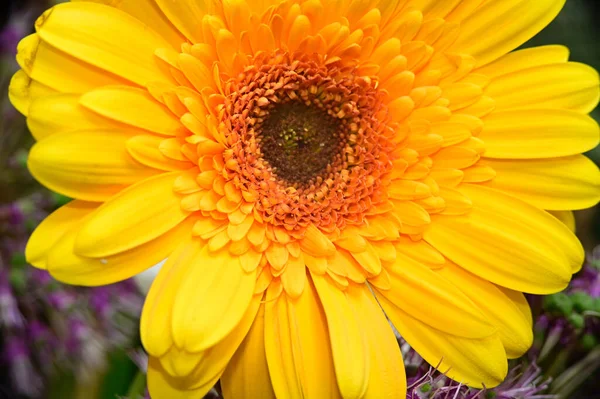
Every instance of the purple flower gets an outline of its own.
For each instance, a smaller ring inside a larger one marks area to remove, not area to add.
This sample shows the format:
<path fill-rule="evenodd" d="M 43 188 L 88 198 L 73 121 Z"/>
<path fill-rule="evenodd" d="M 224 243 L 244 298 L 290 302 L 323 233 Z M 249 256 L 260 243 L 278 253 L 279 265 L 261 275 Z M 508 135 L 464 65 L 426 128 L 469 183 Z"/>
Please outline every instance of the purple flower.
<path fill-rule="evenodd" d="M 16 336 L 7 336 L 4 351 L 4 357 L 11 375 L 14 387 L 19 393 L 31 397 L 37 397 L 41 391 L 42 387 L 42 381 L 39 375 L 36 371 L 32 363 L 26 342 L 22 337 Z"/>
<path fill-rule="evenodd" d="M 18 304 L 13 294 L 8 277 L 8 273 L 2 269 L 2 261 L 0 258 L 0 324 L 8 329 L 16 329 L 22 327 L 24 324 L 24 319 L 18 308 Z"/>

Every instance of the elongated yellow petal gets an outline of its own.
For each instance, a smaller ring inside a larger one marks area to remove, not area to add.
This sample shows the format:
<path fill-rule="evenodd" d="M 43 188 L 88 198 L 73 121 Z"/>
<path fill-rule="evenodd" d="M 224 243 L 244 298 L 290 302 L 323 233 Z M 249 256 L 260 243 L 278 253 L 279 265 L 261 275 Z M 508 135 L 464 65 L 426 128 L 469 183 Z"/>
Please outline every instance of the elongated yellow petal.
<path fill-rule="evenodd" d="M 39 98 L 56 93 L 55 90 L 38 82 L 32 80 L 23 70 L 20 70 L 15 73 L 11 79 L 8 92 L 8 96 L 11 103 L 19 112 L 26 116 L 28 115 L 30 106 L 33 101 Z"/>
<path fill-rule="evenodd" d="M 521 45 L 541 30 L 554 19 L 564 4 L 565 0 L 509 0 L 505 1 L 489 1 L 478 8 L 461 23 L 460 34 L 456 42 L 450 47 L 450 51 L 469 53 L 474 56 L 478 66 L 484 65 L 496 59 Z M 502 29 L 497 28 L 502 25 Z"/>
<path fill-rule="evenodd" d="M 147 352 L 152 356 L 159 357 L 165 355 L 174 344 L 172 329 L 172 320 L 173 304 L 181 285 L 188 275 L 191 268 L 195 265 L 194 261 L 203 248 L 201 242 L 191 236 L 183 239 L 177 248 L 169 257 L 167 261 L 161 268 L 148 293 L 141 316 L 140 325 L 141 340 Z"/>
<path fill-rule="evenodd" d="M 180 47 L 186 40 L 173 26 L 165 15 L 161 11 L 154 0 L 120 0 L 116 2 L 113 0 L 92 0 L 92 1 L 112 6 L 126 12 L 132 16 L 145 24 L 170 43 L 175 50 L 179 50 Z M 74 2 L 90 0 L 72 0 Z"/>
<path fill-rule="evenodd" d="M 42 183 L 55 191 L 74 198 L 92 201 L 103 201 L 130 185 L 158 173 L 155 169 L 149 168 L 138 163 L 128 154 L 125 148 L 125 143 L 131 135 L 126 131 L 118 131 L 103 129 L 94 130 L 66 132 L 53 135 L 35 144 L 31 150 L 28 160 L 28 166 L 31 173 Z"/>
<path fill-rule="evenodd" d="M 128 152 L 136 161 L 153 168 L 166 171 L 173 171 L 187 169 L 191 168 L 194 165 L 190 162 L 176 160 L 167 157 L 158 149 L 164 138 L 159 136 L 148 134 L 143 134 L 141 135 L 137 135 L 127 140 L 126 147 Z"/>
<path fill-rule="evenodd" d="M 259 309 L 258 313 L 250 330 L 229 363 L 222 376 L 221 384 L 225 398 L 254 398 L 275 399 L 266 358 L 264 330 L 265 317 L 264 312 L 264 303 Z"/>
<path fill-rule="evenodd" d="M 367 390 L 370 372 L 370 360 L 368 344 L 365 331 L 360 321 L 360 316 L 352 305 L 345 292 L 341 291 L 327 276 L 321 276 L 311 273 L 311 275 L 327 319 L 337 382 L 342 397 L 362 397 Z"/>
<path fill-rule="evenodd" d="M 112 86 L 96 89 L 86 93 L 81 97 L 80 102 L 84 107 L 108 118 L 126 124 L 162 135 L 173 136 L 183 131 L 183 127 L 176 116 L 164 106 L 156 101 L 146 90 L 124 86 Z"/>
<path fill-rule="evenodd" d="M 448 285 L 453 285 L 461 289 L 486 315 L 488 319 L 497 329 L 499 337 L 509 358 L 516 358 L 522 356 L 531 346 L 533 339 L 532 325 L 516 304 L 498 288 L 493 284 L 466 271 L 450 262 L 443 267 L 433 272 L 444 277 L 449 281 Z"/>
<path fill-rule="evenodd" d="M 105 128 L 121 129 L 125 126 L 116 123 L 106 118 L 97 115 L 85 109 L 79 105 L 79 95 L 73 94 L 58 93 L 41 97 L 33 101 L 30 106 L 27 120 L 27 124 L 33 136 L 38 140 L 54 134 L 74 130 L 83 130 Z"/>
<path fill-rule="evenodd" d="M 126 84 L 127 81 L 111 74 L 107 73 L 68 54 L 41 40 L 39 34 L 33 34 L 22 39 L 18 46 L 17 60 L 23 71 L 34 80 L 59 92 L 72 93 L 81 93 L 98 86 L 110 84 Z"/>
<path fill-rule="evenodd" d="M 349 297 L 353 305 L 358 311 L 366 326 L 365 331 L 369 349 L 370 373 L 368 387 L 364 398 L 371 399 L 403 397 L 406 395 L 406 376 L 403 362 L 397 340 L 390 325 L 381 308 L 366 285 L 362 285 L 349 290 Z"/>
<path fill-rule="evenodd" d="M 143 86 L 150 81 L 170 82 L 171 78 L 160 69 L 154 55 L 155 49 L 171 47 L 167 42 L 141 22 L 126 13 L 105 5 L 86 2 L 62 3 L 46 11 L 36 22 L 36 29 L 42 40 L 78 59 Z M 123 40 L 123 32 L 127 32 L 127 40 Z"/>
<path fill-rule="evenodd" d="M 211 5 L 215 3 L 212 0 L 200 2 L 192 0 L 183 0 L 175 2 L 168 0 L 156 0 L 157 4 L 172 24 L 185 36 L 192 42 L 201 42 L 202 36 L 201 22 L 204 16 L 215 10 Z"/>
<path fill-rule="evenodd" d="M 25 251 L 27 262 L 38 268 L 47 269 L 46 260 L 48 253 L 52 248 L 61 238 L 66 233 L 77 225 L 81 223 L 84 217 L 88 215 L 97 208 L 100 204 L 75 200 L 63 206 L 55 211 L 40 223 L 34 231 L 28 241 Z"/>
<path fill-rule="evenodd" d="M 576 232 L 576 223 L 574 215 L 575 214 L 571 211 L 548 211 L 548 212 L 566 225 L 571 231 Z"/>
<path fill-rule="evenodd" d="M 238 259 L 234 257 L 226 250 L 222 250 L 216 253 L 210 253 L 208 246 L 202 249 L 195 258 L 191 260 L 193 267 L 189 270 L 185 280 L 180 286 L 173 304 L 173 336 L 177 346 L 191 352 L 197 352 L 208 348 L 214 345 L 230 333 L 240 321 L 250 303 L 254 289 L 256 277 L 256 270 L 249 272 L 243 270 Z"/>
<path fill-rule="evenodd" d="M 560 291 L 567 285 L 571 274 L 571 268 L 582 261 L 583 252 L 577 239 L 564 225 L 547 213 L 498 191 L 473 185 L 465 185 L 461 190 L 473 199 L 473 209 L 470 214 L 456 217 L 446 216 L 436 216 L 424 234 L 424 239 L 449 258 L 462 267 L 479 276 L 502 286 L 521 291 L 539 294 Z"/>
<path fill-rule="evenodd" d="M 550 109 L 531 109 L 494 112 L 484 118 L 484 127 L 479 137 L 485 142 L 486 150 L 484 156 L 490 158 L 529 159 L 558 157 L 579 154 L 595 147 L 600 137 L 600 130 L 597 123 L 590 117 L 574 111 Z"/>
<path fill-rule="evenodd" d="M 405 237 L 401 237 L 395 245 L 397 252 L 400 252 L 412 259 L 418 262 L 426 265 L 431 268 L 435 268 L 439 267 L 445 263 L 446 259 L 442 256 L 440 252 L 423 240 L 415 241 Z"/>
<path fill-rule="evenodd" d="M 495 331 L 488 319 L 477 305 L 466 295 L 428 267 L 402 254 L 398 254 L 396 262 L 387 269 L 391 283 L 391 289 L 379 292 L 397 306 L 403 309 L 406 313 L 439 330 L 450 334 L 472 338 L 480 338 L 492 335 Z"/>
<path fill-rule="evenodd" d="M 305 288 L 306 282 L 306 272 L 307 270 L 302 256 L 296 257 L 297 258 L 290 256 L 286 265 L 283 273 L 281 276 L 281 281 L 284 289 L 289 296 L 293 298 L 300 296 Z"/>
<path fill-rule="evenodd" d="M 524 294 L 520 292 L 508 289 L 504 287 L 498 286 L 497 288 L 501 290 L 505 296 L 509 298 L 517 307 L 525 317 L 531 329 L 533 328 L 533 322 L 532 311 L 528 301 Z"/>
<path fill-rule="evenodd" d="M 330 341 L 325 314 L 318 300 L 317 294 L 313 284 L 309 282 L 299 297 L 294 299 L 282 294 L 275 300 L 269 301 L 271 293 L 276 287 L 271 286 L 267 292 L 267 301 L 265 305 L 265 347 L 270 377 L 277 397 L 300 398 L 306 397 L 325 398 L 339 397 L 332 356 Z"/>
<path fill-rule="evenodd" d="M 542 108 L 555 109 L 566 109 L 588 114 L 597 105 L 600 92 L 598 73 L 590 67 L 581 63 L 568 62 L 570 63 L 551 64 L 527 69 L 504 75 L 492 80 L 483 93 L 494 99 L 497 110 L 523 109 L 538 109 Z"/>
<path fill-rule="evenodd" d="M 597 166 L 583 155 L 572 155 L 574 156 L 539 160 L 489 160 L 485 162 L 497 172 L 495 178 L 487 183 L 488 186 L 507 192 L 542 209 L 555 210 L 575 210 L 588 208 L 597 204 L 600 199 L 600 172 Z"/>
<path fill-rule="evenodd" d="M 541 211 L 515 198 L 498 191 L 481 186 L 471 185 L 465 185 L 461 190 L 474 199 L 476 208 L 496 215 L 512 215 L 515 219 L 511 224 L 524 224 L 520 228 L 526 234 L 539 235 L 538 245 L 544 245 L 547 252 L 555 254 L 556 258 L 563 258 L 572 270 L 579 270 L 584 260 L 584 251 L 580 242 L 570 229 L 562 223 L 557 223 L 555 219 L 546 212 Z M 540 230 L 545 232 L 542 236 L 538 234 Z"/>
<path fill-rule="evenodd" d="M 152 397 L 159 398 L 186 399 L 200 399 L 204 398 L 207 392 L 213 386 L 203 387 L 193 390 L 186 389 L 184 382 L 169 375 L 162 367 L 158 359 L 150 356 L 148 364 L 147 378 L 148 382 L 148 389 Z M 218 378 L 212 381 L 213 385 L 217 382 Z"/>
<path fill-rule="evenodd" d="M 569 57 L 569 48 L 559 45 L 547 45 L 537 47 L 527 48 L 511 52 L 505 55 L 493 62 L 481 68 L 476 69 L 474 73 L 486 75 L 491 78 L 512 73 L 518 71 L 543 65 L 563 63 L 567 62 Z"/>
<path fill-rule="evenodd" d="M 162 235 L 147 243 L 127 251 L 103 258 L 90 258 L 79 256 L 74 253 L 74 245 L 78 232 L 77 227 L 65 234 L 52 248 L 49 252 L 47 260 L 47 267 L 50 273 L 58 280 L 71 284 L 87 286 L 96 286 L 114 283 L 131 277 L 140 273 L 150 267 L 169 257 L 181 241 L 189 236 L 195 220 L 190 218 Z"/>
<path fill-rule="evenodd" d="M 410 316 L 383 297 L 378 296 L 381 305 L 389 318 L 405 340 L 431 365 L 436 367 L 451 378 L 457 381 L 470 386 L 480 388 L 485 387 L 490 388 L 498 385 L 503 381 L 507 373 L 508 367 L 505 352 L 501 340 L 496 334 L 482 339 L 472 339 L 454 336 L 435 329 Z"/>
<path fill-rule="evenodd" d="M 335 251 L 335 247 L 333 244 L 318 228 L 311 224 L 306 230 L 304 237 L 300 242 L 301 247 L 304 251 L 310 255 L 317 257 L 321 257 L 328 256 L 332 255 Z"/>
<path fill-rule="evenodd" d="M 371 275 L 378 275 L 381 271 L 381 260 L 379 256 L 371 244 L 367 241 L 365 251 L 355 252 L 351 252 L 352 257 L 358 262 L 363 269 Z"/>
<path fill-rule="evenodd" d="M 206 392 L 214 385 L 215 379 L 219 378 L 236 351 L 246 336 L 257 314 L 262 297 L 262 295 L 255 295 L 252 300 L 240 322 L 232 332 L 220 342 L 204 351 L 195 353 L 187 352 L 176 347 L 171 347 L 168 353 L 160 357 L 160 362 L 165 371 L 181 380 L 181 385 L 188 390 L 197 390 L 201 389 Z"/>
<path fill-rule="evenodd" d="M 180 208 L 180 197 L 173 192 L 173 186 L 175 179 L 180 175 L 179 171 L 160 175 L 143 181 L 124 190 L 101 206 L 80 230 L 75 243 L 75 252 L 80 255 L 100 258 L 128 250 L 145 243 L 159 236 L 172 228 L 185 219 L 190 214 Z"/>

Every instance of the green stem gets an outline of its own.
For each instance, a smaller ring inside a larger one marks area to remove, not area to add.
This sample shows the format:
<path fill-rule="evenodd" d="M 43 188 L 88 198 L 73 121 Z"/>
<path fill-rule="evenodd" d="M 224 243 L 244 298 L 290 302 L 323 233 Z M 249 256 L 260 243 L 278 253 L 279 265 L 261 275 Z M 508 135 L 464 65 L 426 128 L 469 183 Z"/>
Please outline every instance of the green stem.
<path fill-rule="evenodd" d="M 127 395 L 128 399 L 136 399 L 143 398 L 145 393 L 146 385 L 146 375 L 141 370 L 136 375 L 129 388 Z"/>

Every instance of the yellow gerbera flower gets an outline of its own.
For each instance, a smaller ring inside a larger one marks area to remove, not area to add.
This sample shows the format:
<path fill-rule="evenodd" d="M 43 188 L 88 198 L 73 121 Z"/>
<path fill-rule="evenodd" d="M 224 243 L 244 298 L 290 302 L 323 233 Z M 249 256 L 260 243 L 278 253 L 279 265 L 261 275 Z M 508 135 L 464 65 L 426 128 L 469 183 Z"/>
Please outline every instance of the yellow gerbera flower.
<path fill-rule="evenodd" d="M 32 235 L 26 253 L 29 262 L 65 282 L 98 286 L 131 277 L 156 264 L 164 263 L 148 294 L 141 322 L 142 341 L 150 355 L 149 388 L 154 398 L 201 397 L 220 379 L 226 398 L 403 397 L 406 386 L 401 356 L 387 318 L 424 358 L 456 380 L 477 387 L 498 385 L 507 373 L 507 359 L 521 356 L 532 343 L 531 314 L 522 292 L 544 294 L 562 290 L 582 263 L 583 251 L 573 232 L 557 218 L 569 220 L 571 210 L 593 206 L 600 199 L 600 172 L 582 153 L 597 145 L 600 128 L 587 114 L 599 101 L 598 73 L 585 65 L 569 62 L 567 48 L 547 46 L 508 53 L 534 35 L 556 16 L 565 0 L 261 0 L 97 0 L 60 4 L 45 12 L 36 23 L 36 33 L 21 40 L 17 57 L 22 69 L 13 78 L 10 91 L 12 103 L 24 114 L 37 141 L 27 161 L 32 174 L 47 187 L 76 199 L 49 216 Z"/>

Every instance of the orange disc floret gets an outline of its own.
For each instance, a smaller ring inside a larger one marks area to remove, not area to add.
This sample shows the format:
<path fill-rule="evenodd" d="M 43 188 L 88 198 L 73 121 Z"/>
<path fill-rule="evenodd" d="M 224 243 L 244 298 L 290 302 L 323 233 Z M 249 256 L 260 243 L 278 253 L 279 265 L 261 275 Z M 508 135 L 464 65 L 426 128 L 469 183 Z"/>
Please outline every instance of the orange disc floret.
<path fill-rule="evenodd" d="M 221 111 L 222 129 L 228 148 L 224 153 L 224 178 L 232 181 L 245 197 L 256 199 L 255 214 L 259 220 L 296 232 L 301 231 L 311 223 L 325 231 L 331 232 L 348 224 L 361 225 L 367 212 L 387 200 L 384 177 L 392 168 L 391 157 L 393 128 L 382 116 L 387 112 L 382 93 L 377 90 L 377 80 L 353 74 L 353 68 L 340 68 L 337 62 L 329 62 L 324 57 L 279 52 L 275 54 L 262 54 L 238 76 L 228 80 L 225 105 Z"/>

